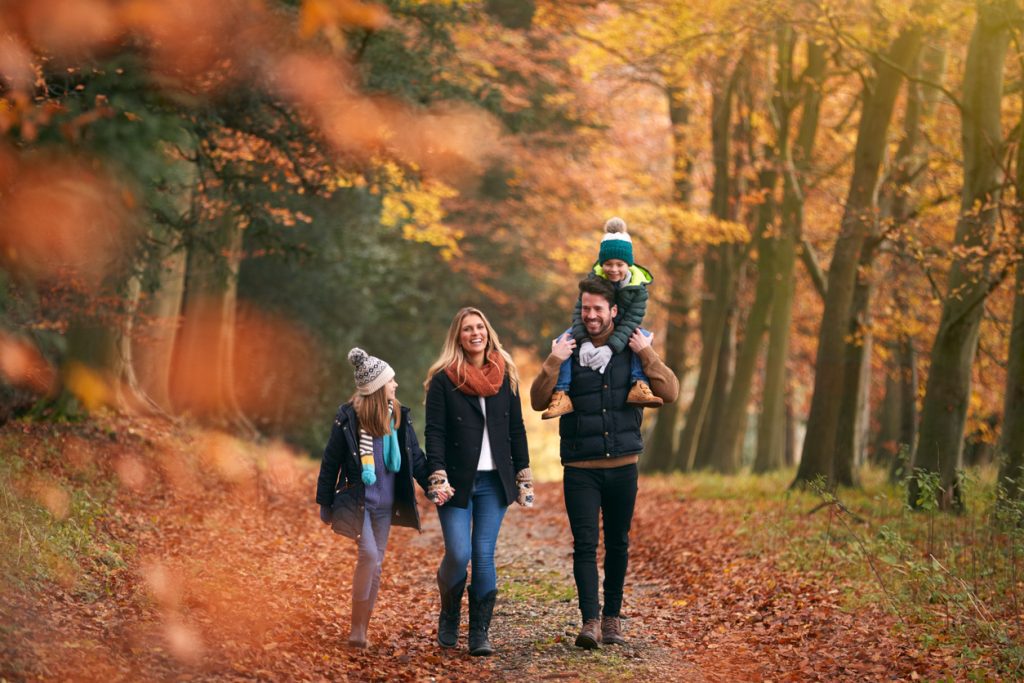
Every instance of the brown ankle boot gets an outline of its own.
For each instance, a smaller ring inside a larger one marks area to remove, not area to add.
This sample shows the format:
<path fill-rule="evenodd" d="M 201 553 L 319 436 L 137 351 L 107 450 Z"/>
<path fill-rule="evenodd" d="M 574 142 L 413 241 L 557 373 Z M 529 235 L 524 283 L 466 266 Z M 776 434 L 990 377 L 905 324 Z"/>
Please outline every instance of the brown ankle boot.
<path fill-rule="evenodd" d="M 663 399 L 654 395 L 651 390 L 647 382 L 641 380 L 634 383 L 627 397 L 627 404 L 654 408 L 661 407 L 664 403 Z"/>
<path fill-rule="evenodd" d="M 574 407 L 571 400 L 565 391 L 555 391 L 547 408 L 541 415 L 542 419 L 552 419 L 574 411 Z"/>
<path fill-rule="evenodd" d="M 575 646 L 585 649 L 599 649 L 600 635 L 600 620 L 596 619 L 591 619 L 585 620 L 582 628 L 575 641 Z"/>
<path fill-rule="evenodd" d="M 621 624 L 621 620 L 619 616 L 603 616 L 601 622 L 602 643 L 607 644 L 625 645 L 626 641 L 622 635 Z"/>

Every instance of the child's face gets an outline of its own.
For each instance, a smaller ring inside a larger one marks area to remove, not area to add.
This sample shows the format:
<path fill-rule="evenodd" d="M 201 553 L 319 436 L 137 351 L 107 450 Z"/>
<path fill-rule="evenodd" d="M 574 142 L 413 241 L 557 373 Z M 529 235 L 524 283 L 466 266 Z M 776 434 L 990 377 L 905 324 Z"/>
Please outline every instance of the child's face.
<path fill-rule="evenodd" d="M 629 268 L 628 264 L 624 261 L 620 259 L 609 259 L 601 264 L 604 273 L 608 280 L 612 282 L 619 282 L 625 279 L 627 273 Z"/>
<path fill-rule="evenodd" d="M 393 378 L 385 384 L 385 395 L 387 400 L 394 400 L 396 396 L 396 392 L 398 385 L 397 381 Z"/>

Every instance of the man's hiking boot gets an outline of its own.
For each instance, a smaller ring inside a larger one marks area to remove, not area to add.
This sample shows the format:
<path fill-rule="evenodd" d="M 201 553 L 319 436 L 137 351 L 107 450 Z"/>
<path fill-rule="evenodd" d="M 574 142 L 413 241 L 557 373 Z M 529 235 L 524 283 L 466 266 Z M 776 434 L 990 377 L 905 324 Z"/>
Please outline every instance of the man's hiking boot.
<path fill-rule="evenodd" d="M 541 415 L 542 419 L 552 419 L 575 411 L 571 400 L 565 391 L 555 391 L 547 408 Z"/>
<path fill-rule="evenodd" d="M 622 635 L 621 624 L 621 620 L 619 616 L 603 616 L 601 622 L 602 644 L 626 645 L 626 641 Z"/>
<path fill-rule="evenodd" d="M 600 647 L 599 643 L 601 638 L 600 631 L 600 620 L 595 618 L 585 620 L 582 628 L 575 641 L 575 646 L 585 649 L 597 649 Z"/>
<path fill-rule="evenodd" d="M 627 397 L 627 404 L 631 405 L 654 408 L 661 407 L 664 403 L 663 399 L 653 394 L 648 383 L 638 379 L 633 385 Z"/>

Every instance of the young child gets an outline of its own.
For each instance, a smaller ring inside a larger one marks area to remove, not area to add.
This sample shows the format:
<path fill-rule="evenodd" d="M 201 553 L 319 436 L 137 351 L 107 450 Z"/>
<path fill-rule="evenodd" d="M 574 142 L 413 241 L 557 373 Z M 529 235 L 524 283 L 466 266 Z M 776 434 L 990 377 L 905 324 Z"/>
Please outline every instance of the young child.
<path fill-rule="evenodd" d="M 394 396 L 398 385 L 391 365 L 354 347 L 347 356 L 354 367 L 356 394 L 338 409 L 323 457 L 317 484 L 316 501 L 320 506 L 320 520 L 357 541 L 357 560 L 352 581 L 352 610 L 349 646 L 366 648 L 368 624 L 377 595 L 385 550 L 392 524 L 420 529 L 420 523 L 414 489 L 414 480 L 426 491 L 428 487 L 426 459 L 410 421 L 408 408 L 402 407 Z M 354 488 L 358 505 L 340 505 L 351 498 L 341 492 Z M 434 495 L 433 502 L 444 503 L 444 496 Z"/>
<path fill-rule="evenodd" d="M 631 240 L 625 221 L 614 216 L 606 222 L 597 260 L 592 275 L 610 280 L 616 288 L 616 303 L 618 314 L 615 319 L 615 328 L 607 342 L 608 357 L 624 350 L 630 337 L 639 326 L 645 314 L 648 297 L 647 287 L 654 279 L 647 269 L 634 263 Z M 571 358 L 562 363 L 549 407 L 542 414 L 542 419 L 550 419 L 570 413 L 575 409 L 567 393 L 571 378 Z M 633 383 L 627 398 L 627 404 L 646 407 L 660 407 L 664 401 L 653 394 L 638 357 L 634 354 L 631 365 L 631 378 Z M 571 333 L 579 345 L 581 354 L 594 352 L 581 318 L 581 302 L 578 298 L 575 306 Z M 647 332 L 641 328 L 641 332 L 648 336 Z"/>

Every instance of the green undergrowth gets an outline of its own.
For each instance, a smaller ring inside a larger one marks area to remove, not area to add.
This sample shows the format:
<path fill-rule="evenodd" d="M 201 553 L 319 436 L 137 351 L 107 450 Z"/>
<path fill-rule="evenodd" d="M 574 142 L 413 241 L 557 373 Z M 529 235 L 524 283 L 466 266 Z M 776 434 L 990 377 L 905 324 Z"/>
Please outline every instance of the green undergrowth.
<path fill-rule="evenodd" d="M 964 472 L 966 511 L 960 514 L 943 513 L 932 506 L 915 512 L 908 507 L 906 485 L 889 483 L 886 471 L 868 467 L 860 472 L 861 487 L 830 492 L 820 486 L 788 490 L 795 473 L 790 469 L 764 476 L 676 475 L 670 480 L 681 498 L 723 501 L 743 519 L 734 532 L 746 540 L 749 554 L 776 553 L 779 569 L 803 572 L 838 588 L 842 606 L 850 610 L 881 604 L 897 618 L 897 628 L 915 637 L 922 647 L 940 646 L 955 653 L 963 675 L 993 668 L 1000 677 L 1024 677 L 1024 632 L 1021 621 L 1024 608 L 1024 529 L 1018 523 L 1024 510 L 996 503 L 996 469 L 991 467 Z"/>
<path fill-rule="evenodd" d="M 45 466 L 61 457 L 56 444 L 43 441 L 31 441 L 17 433 L 8 433 L 0 437 L 0 548 L 0 586 L 5 590 L 30 591 L 44 584 L 57 585 L 83 599 L 97 599 L 109 590 L 108 578 L 125 567 L 130 548 L 113 540 L 100 528 L 114 490 L 113 484 L 94 469 L 67 474 Z"/>

